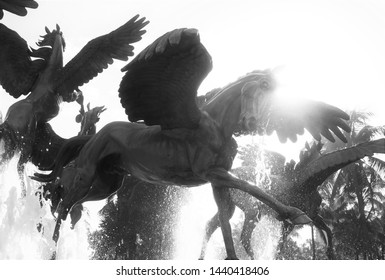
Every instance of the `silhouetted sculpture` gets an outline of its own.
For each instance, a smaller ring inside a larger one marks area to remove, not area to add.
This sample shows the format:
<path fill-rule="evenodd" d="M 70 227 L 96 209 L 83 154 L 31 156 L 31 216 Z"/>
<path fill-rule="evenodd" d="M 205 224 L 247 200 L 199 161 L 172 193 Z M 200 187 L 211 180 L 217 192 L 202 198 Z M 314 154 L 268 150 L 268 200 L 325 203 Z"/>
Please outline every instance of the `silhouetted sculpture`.
<path fill-rule="evenodd" d="M 26 8 L 32 8 L 34 9 L 38 7 L 38 3 L 36 1 L 30 0 L 0 0 L 0 19 L 2 19 L 4 15 L 4 10 L 17 15 L 20 16 L 24 16 L 28 13 Z"/>
<path fill-rule="evenodd" d="M 279 154 L 266 151 L 267 162 L 271 161 L 270 166 L 276 171 L 272 172 L 271 181 L 267 183 L 271 186 L 270 194 L 283 203 L 298 208 L 306 213 L 313 221 L 314 225 L 321 231 L 326 233 L 327 239 L 322 233 L 321 235 L 327 245 L 327 258 L 334 259 L 332 237 L 332 232 L 319 214 L 319 210 L 322 199 L 317 189 L 327 178 L 338 170 L 367 156 L 371 156 L 375 153 L 385 153 L 385 138 L 367 142 L 351 147 L 325 154 L 321 154 L 322 143 L 316 143 L 308 147 L 300 153 L 300 160 L 297 164 L 293 161 L 285 164 L 285 158 Z M 266 209 L 262 207 L 258 200 L 247 194 L 235 189 L 230 189 L 230 195 L 233 209 L 237 206 L 245 213 L 245 220 L 241 235 L 241 241 L 248 255 L 253 259 L 254 255 L 251 246 L 251 241 L 252 233 L 262 214 Z M 211 236 L 220 225 L 217 213 L 207 224 L 200 258 L 204 258 L 207 244 Z M 283 222 L 283 236 L 282 241 L 285 242 L 288 235 L 294 228 L 290 223 Z M 281 243 L 281 248 L 285 245 Z"/>
<path fill-rule="evenodd" d="M 279 107 L 274 100 L 274 80 L 270 71 L 258 71 L 252 72 L 225 87 L 198 109 L 196 101 L 197 89 L 212 67 L 211 57 L 200 41 L 197 29 L 177 29 L 163 35 L 141 52 L 133 61 L 123 68 L 126 73 L 120 85 L 119 95 L 130 121 L 139 123 L 113 122 L 105 126 L 89 140 L 67 142 L 59 153 L 56 163 L 51 174 L 35 174 L 42 181 L 50 181 L 59 176 L 69 191 L 61 203 L 53 240 L 58 241 L 61 220 L 66 218 L 68 212 L 76 203 L 119 188 L 125 175 L 129 174 L 141 180 L 158 185 L 177 185 L 191 187 L 211 182 L 220 214 L 221 226 L 228 259 L 236 259 L 229 221 L 231 215 L 229 211 L 230 199 L 229 188 L 236 188 L 249 193 L 275 210 L 282 219 L 288 219 L 295 224 L 303 224 L 311 221 L 303 212 L 293 207 L 286 206 L 255 186 L 234 177 L 228 173 L 237 152 L 237 145 L 233 133 L 260 133 L 276 131 L 281 139 L 294 139 L 307 128 L 318 140 L 323 135 L 328 138 L 334 140 L 330 130 L 343 140 L 347 141 L 338 127 L 350 131 L 343 119 L 349 119 L 347 114 L 335 107 L 319 102 L 309 101 L 300 103 L 294 114 L 284 114 L 285 106 Z M 62 173 L 63 167 L 75 157 L 74 170 Z"/>
<path fill-rule="evenodd" d="M 12 158 L 16 151 L 21 151 L 18 167 L 19 175 L 23 177 L 24 164 L 29 160 L 34 164 L 42 168 L 47 168 L 54 163 L 50 160 L 57 155 L 55 140 L 56 136 L 51 127 L 47 122 L 58 115 L 61 101 L 71 102 L 76 100 L 78 96 L 78 87 L 88 82 L 104 70 L 112 63 L 113 59 L 126 60 L 133 55 L 133 48 L 131 44 L 139 41 L 145 32 L 142 28 L 148 23 L 142 18 L 135 16 L 125 24 L 108 34 L 96 38 L 87 43 L 79 53 L 63 67 L 63 51 L 65 47 L 65 42 L 59 27 L 51 31 L 46 28 L 46 33 L 37 44 L 39 48 L 30 50 L 25 40 L 20 37 L 16 32 L 0 23 L 0 84 L 11 96 L 18 98 L 23 95 L 29 95 L 24 99 L 19 100 L 10 107 L 4 119 L 4 123 L 0 125 L 0 140 L 5 142 L 5 151 L 0 157 L 0 165 Z M 32 57 L 38 58 L 32 61 Z"/>
<path fill-rule="evenodd" d="M 93 136 L 96 132 L 96 124 L 100 119 L 100 114 L 106 110 L 104 106 L 95 107 L 91 109 L 90 107 L 90 103 L 87 104 L 87 111 L 85 111 L 84 106 L 84 99 L 81 93 L 77 101 L 81 107 L 78 114 L 75 118 L 76 122 L 80 123 L 80 130 L 77 136 Z M 51 211 L 53 215 L 56 211 L 58 205 L 60 201 L 64 196 L 66 191 L 61 186 L 59 181 L 55 181 L 43 185 L 43 198 L 51 200 Z M 73 207 L 71 210 L 72 228 L 76 223 L 81 217 L 83 208 L 81 204 L 79 204 L 78 207 Z M 58 145 L 62 146 L 69 139 L 61 138 L 57 140 Z"/>

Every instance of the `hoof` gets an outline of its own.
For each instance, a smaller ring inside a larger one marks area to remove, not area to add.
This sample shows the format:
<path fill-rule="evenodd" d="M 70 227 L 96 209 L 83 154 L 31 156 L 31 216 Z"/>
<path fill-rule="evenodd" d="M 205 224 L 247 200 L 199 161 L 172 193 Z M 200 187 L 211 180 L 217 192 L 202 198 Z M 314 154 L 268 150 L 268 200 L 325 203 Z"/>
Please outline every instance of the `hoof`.
<path fill-rule="evenodd" d="M 313 222 L 305 213 L 300 210 L 296 208 L 292 208 L 292 212 L 288 218 L 290 222 L 294 225 L 298 225 L 309 224 Z"/>
<path fill-rule="evenodd" d="M 236 257 L 232 258 L 228 257 L 224 260 L 240 260 Z"/>
<path fill-rule="evenodd" d="M 290 219 L 290 220 L 293 225 L 297 225 L 310 224 L 312 223 L 312 220 L 304 213 L 292 219 Z"/>

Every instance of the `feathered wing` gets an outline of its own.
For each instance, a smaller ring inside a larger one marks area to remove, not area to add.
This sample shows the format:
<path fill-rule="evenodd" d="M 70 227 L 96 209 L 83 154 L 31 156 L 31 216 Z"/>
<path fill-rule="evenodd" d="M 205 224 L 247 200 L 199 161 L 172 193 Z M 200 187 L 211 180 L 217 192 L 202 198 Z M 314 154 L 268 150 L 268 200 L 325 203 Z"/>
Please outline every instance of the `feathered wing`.
<path fill-rule="evenodd" d="M 347 141 L 340 129 L 350 133 L 350 128 L 345 121 L 349 119 L 349 115 L 340 109 L 331 105 L 322 102 L 307 100 L 298 100 L 289 102 L 285 99 L 280 101 L 276 100 L 272 108 L 267 129 L 268 134 L 275 130 L 281 142 L 285 142 L 289 139 L 295 142 L 297 139 L 297 135 L 300 135 L 304 133 L 304 129 L 308 130 L 313 137 L 319 142 L 321 139 L 321 135 L 333 143 L 335 140 L 333 134 L 346 143 Z"/>
<path fill-rule="evenodd" d="M 374 153 L 385 153 L 385 137 L 380 139 L 366 142 L 352 147 L 339 150 L 320 156 L 319 158 L 309 163 L 299 170 L 297 170 L 297 180 L 295 184 L 306 186 L 306 188 L 315 188 L 319 185 L 331 175 L 338 170 L 350 164 L 367 156 L 373 156 Z"/>
<path fill-rule="evenodd" d="M 36 8 L 38 7 L 38 3 L 32 0 L 0 0 L 0 19 L 4 18 L 3 17 L 3 10 L 10 12 L 19 16 L 24 16 L 28 13 L 26 8 Z"/>
<path fill-rule="evenodd" d="M 18 35 L 19 34 L 0 23 L 0 83 L 5 90 L 12 96 L 16 98 L 29 93 L 38 75 L 40 62 L 39 60 L 33 61 L 31 59 L 31 53 L 26 41 Z"/>
<path fill-rule="evenodd" d="M 134 47 L 130 45 L 142 39 L 142 35 L 147 31 L 141 29 L 149 23 L 143 18 L 138 19 L 139 14 L 131 19 L 125 24 L 110 33 L 96 38 L 87 43 L 77 55 L 65 65 L 65 67 L 58 72 L 58 79 L 55 83 L 56 90 L 59 94 L 64 95 L 72 92 L 95 77 L 110 65 L 113 63 L 113 59 L 117 59 L 125 61 L 130 57 L 134 55 L 133 51 Z"/>
<path fill-rule="evenodd" d="M 195 29 L 188 29 L 184 28 L 174 30 L 161 36 L 139 54 L 135 59 L 121 70 L 126 72 L 120 85 L 119 94 L 121 102 L 130 121 L 134 122 L 143 120 L 148 125 L 161 125 L 162 129 L 185 128 L 193 128 L 198 125 L 201 114 L 196 103 L 197 90 L 203 80 L 212 69 L 211 57 L 200 41 L 199 32 Z"/>

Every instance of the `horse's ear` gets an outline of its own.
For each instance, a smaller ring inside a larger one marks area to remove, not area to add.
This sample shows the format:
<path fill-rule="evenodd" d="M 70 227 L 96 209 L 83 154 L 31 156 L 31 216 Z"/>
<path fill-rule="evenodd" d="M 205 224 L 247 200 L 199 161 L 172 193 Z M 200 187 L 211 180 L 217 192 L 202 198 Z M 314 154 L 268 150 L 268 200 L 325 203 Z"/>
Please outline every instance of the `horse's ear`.
<path fill-rule="evenodd" d="M 250 90 L 257 86 L 259 84 L 255 81 L 252 81 L 245 83 L 241 90 L 241 93 L 244 94 L 245 92 Z"/>

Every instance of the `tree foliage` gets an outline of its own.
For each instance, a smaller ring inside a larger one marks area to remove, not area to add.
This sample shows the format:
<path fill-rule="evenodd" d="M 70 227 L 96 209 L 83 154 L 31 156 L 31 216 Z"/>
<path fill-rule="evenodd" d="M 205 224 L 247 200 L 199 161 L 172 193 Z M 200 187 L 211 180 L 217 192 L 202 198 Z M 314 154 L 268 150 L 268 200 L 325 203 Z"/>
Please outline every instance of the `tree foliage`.
<path fill-rule="evenodd" d="M 100 212 L 101 218 L 100 229 L 92 233 L 89 238 L 92 250 L 95 250 L 92 259 L 171 259 L 174 251 L 174 233 L 177 227 L 179 208 L 187 191 L 179 187 L 169 186 L 158 186 L 149 184 L 127 176 L 124 184 L 113 198 L 110 199 Z"/>

